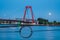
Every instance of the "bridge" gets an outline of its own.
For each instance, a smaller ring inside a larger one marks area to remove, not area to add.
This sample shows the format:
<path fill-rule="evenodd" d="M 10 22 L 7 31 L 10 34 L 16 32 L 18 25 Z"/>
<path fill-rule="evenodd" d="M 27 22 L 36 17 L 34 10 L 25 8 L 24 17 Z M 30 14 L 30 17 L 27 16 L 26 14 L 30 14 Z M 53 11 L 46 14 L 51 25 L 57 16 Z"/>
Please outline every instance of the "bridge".
<path fill-rule="evenodd" d="M 34 25 L 38 24 L 37 20 L 34 19 L 34 16 L 32 11 L 32 7 L 30 6 L 26 6 L 24 12 L 24 14 L 23 18 L 17 19 L 19 18 L 15 19 L 0 19 L 0 24 L 8 25 L 6 24 L 10 25 L 8 24 L 13 25 L 13 23 L 16 27 L 16 24 L 25 25 L 23 26 L 30 25 Z M 30 18 L 32 19 L 27 19 L 26 16 L 27 12 L 26 14 L 28 8 L 29 10 L 30 8 L 30 13 L 32 17 Z"/>

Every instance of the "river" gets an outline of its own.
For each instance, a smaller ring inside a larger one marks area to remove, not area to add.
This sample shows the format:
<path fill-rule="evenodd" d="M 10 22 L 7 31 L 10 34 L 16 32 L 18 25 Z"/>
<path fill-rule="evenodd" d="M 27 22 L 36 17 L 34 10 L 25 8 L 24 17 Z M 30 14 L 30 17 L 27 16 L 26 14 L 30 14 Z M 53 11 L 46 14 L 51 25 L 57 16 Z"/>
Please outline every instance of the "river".
<path fill-rule="evenodd" d="M 31 26 L 32 30 L 32 34 L 31 37 L 27 38 L 25 38 L 21 37 L 20 32 L 19 31 L 20 27 L 16 27 L 4 28 L 0 28 L 0 40 L 60 40 L 60 26 Z M 25 30 L 23 31 L 25 35 L 26 31 L 27 33 L 28 31 L 29 30 L 25 31 Z"/>

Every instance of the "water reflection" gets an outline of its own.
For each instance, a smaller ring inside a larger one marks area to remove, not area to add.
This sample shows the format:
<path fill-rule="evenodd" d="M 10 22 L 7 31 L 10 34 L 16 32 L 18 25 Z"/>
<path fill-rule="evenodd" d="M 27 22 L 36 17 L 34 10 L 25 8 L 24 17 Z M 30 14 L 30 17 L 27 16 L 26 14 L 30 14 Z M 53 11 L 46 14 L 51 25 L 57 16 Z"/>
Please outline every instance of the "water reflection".
<path fill-rule="evenodd" d="M 21 37 L 20 32 L 17 30 L 20 28 L 15 28 L 14 29 L 12 28 L 13 29 L 9 28 L 4 29 L 6 28 L 0 29 L 0 40 L 55 40 L 59 39 L 60 40 L 60 27 L 37 27 L 39 28 L 35 27 L 32 27 L 33 31 L 33 33 L 31 37 L 29 38 L 25 38 Z"/>
<path fill-rule="evenodd" d="M 45 29 L 50 30 L 52 31 L 46 31 L 45 34 L 46 40 L 54 40 L 54 35 L 53 31 L 55 31 L 51 29 L 53 28 L 48 27 Z"/>

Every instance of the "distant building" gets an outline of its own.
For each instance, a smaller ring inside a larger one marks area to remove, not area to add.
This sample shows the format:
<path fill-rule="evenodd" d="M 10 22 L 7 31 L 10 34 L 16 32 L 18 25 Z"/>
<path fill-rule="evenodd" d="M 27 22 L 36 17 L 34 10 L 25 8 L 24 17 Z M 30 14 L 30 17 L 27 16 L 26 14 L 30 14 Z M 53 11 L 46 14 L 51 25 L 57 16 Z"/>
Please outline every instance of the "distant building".
<path fill-rule="evenodd" d="M 17 21 L 16 20 L 6 19 L 0 19 L 0 24 L 17 24 Z"/>
<path fill-rule="evenodd" d="M 47 24 L 48 22 L 48 20 L 42 18 L 38 18 L 38 20 L 37 18 L 38 24 Z"/>

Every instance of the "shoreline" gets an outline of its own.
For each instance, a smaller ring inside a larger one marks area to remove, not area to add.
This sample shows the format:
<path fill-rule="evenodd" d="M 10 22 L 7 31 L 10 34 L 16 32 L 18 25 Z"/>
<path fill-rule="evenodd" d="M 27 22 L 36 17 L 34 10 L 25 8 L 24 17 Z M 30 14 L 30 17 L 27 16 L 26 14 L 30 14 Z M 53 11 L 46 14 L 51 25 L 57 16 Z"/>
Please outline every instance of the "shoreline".
<path fill-rule="evenodd" d="M 60 24 L 20 24 L 22 25 L 18 24 L 0 24 L 0 28 L 12 27 L 17 27 L 28 26 L 52 26 L 50 27 L 55 26 L 60 26 Z"/>

